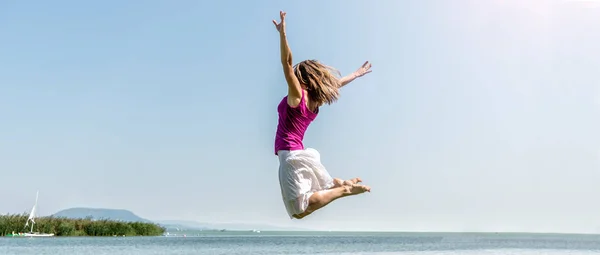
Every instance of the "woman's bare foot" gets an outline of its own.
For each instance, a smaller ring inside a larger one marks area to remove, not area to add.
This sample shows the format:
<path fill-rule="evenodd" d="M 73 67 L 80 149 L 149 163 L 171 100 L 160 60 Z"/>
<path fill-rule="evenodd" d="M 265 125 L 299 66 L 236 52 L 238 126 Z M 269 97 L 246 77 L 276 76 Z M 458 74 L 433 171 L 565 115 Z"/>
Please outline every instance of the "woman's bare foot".
<path fill-rule="evenodd" d="M 360 194 L 366 192 L 370 192 L 371 188 L 369 186 L 357 184 L 355 184 L 351 186 L 345 186 L 346 188 L 347 195 L 355 195 Z"/>
<path fill-rule="evenodd" d="M 362 182 L 362 179 L 361 179 L 357 177 L 349 180 L 345 180 L 345 181 L 339 178 L 334 178 L 333 180 L 333 184 L 334 184 L 332 188 L 335 188 L 345 186 L 351 186 L 358 183 Z"/>
<path fill-rule="evenodd" d="M 355 177 L 357 178 L 354 178 L 350 180 L 343 181 L 343 185 L 351 186 L 358 183 L 362 182 L 362 179 L 358 178 L 360 177 Z"/>
<path fill-rule="evenodd" d="M 345 185 L 345 181 L 342 181 L 344 180 L 338 178 L 334 178 L 333 180 L 333 184 L 334 184 L 332 188 L 334 188 L 341 187 Z"/>

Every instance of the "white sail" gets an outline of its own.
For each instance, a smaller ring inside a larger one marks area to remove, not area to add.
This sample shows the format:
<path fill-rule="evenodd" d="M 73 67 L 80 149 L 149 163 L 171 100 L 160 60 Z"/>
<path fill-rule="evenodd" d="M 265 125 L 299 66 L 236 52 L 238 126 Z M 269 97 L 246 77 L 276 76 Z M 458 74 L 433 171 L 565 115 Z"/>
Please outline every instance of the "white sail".
<path fill-rule="evenodd" d="M 34 223 L 35 224 L 36 224 L 35 220 L 37 208 L 38 199 L 39 195 L 39 191 L 37 191 L 36 196 L 36 200 L 25 225 L 26 228 L 28 226 L 30 221 L 31 221 L 30 233 L 24 233 L 23 236 L 30 237 L 51 237 L 55 235 L 52 233 L 41 233 L 33 232 Z"/>
<path fill-rule="evenodd" d="M 34 206 L 33 206 L 29 216 L 26 222 L 25 226 L 28 226 L 30 220 L 32 223 L 32 228 L 34 223 L 35 225 L 35 219 L 37 204 L 38 203 L 39 191 L 37 191 L 36 196 L 36 200 Z"/>

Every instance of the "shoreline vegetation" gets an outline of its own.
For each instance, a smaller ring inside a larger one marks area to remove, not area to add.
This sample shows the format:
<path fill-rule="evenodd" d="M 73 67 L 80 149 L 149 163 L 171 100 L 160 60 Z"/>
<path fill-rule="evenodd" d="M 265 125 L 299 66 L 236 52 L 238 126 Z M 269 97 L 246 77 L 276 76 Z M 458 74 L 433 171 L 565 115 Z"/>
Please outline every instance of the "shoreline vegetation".
<path fill-rule="evenodd" d="M 161 235 L 165 232 L 165 228 L 155 223 L 129 222 L 101 219 L 94 220 L 90 218 L 80 219 L 74 219 L 62 217 L 47 216 L 41 217 L 35 219 L 34 232 L 48 233 L 52 233 L 56 236 L 157 236 Z M 0 237 L 4 237 L 13 233 L 26 233 L 30 231 L 29 227 L 24 227 L 28 218 L 28 214 L 8 214 L 6 215 L 0 215 Z"/>

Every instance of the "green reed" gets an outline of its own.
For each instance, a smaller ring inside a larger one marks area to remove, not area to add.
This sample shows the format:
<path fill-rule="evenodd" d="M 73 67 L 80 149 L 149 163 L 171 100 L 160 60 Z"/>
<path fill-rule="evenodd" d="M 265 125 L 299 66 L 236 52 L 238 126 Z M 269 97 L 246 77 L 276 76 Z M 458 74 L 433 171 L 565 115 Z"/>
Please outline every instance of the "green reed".
<path fill-rule="evenodd" d="M 47 233 L 53 233 L 57 236 L 150 236 L 157 236 L 165 233 L 165 228 L 157 224 L 152 223 L 130 222 L 119 221 L 103 219 L 93 220 L 91 218 L 81 219 L 74 219 L 59 217 L 48 216 L 35 219 L 34 232 Z M 0 215 L 0 236 L 5 236 L 13 232 L 18 233 L 29 232 L 31 225 L 24 227 L 29 214 L 14 214 Z"/>

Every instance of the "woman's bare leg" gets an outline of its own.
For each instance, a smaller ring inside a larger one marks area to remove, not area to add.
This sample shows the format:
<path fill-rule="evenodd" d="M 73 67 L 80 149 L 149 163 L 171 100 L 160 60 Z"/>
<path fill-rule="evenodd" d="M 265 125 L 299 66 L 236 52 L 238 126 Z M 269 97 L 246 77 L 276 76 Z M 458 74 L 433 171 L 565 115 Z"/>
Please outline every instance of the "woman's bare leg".
<path fill-rule="evenodd" d="M 355 185 L 348 186 L 344 185 L 344 186 L 321 191 L 314 193 L 309 199 L 309 205 L 304 213 L 293 215 L 293 217 L 297 219 L 301 219 L 309 215 L 313 212 L 327 205 L 337 199 L 343 197 L 360 194 L 366 192 L 370 192 L 370 187 L 363 185 L 353 184 Z"/>

